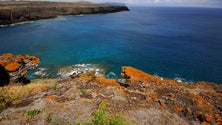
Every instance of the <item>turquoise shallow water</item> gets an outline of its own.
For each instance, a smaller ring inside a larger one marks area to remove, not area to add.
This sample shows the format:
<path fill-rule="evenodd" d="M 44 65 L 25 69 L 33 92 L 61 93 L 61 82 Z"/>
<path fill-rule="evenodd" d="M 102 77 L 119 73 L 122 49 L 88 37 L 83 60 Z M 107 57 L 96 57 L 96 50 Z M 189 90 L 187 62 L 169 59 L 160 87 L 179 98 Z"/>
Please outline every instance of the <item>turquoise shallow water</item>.
<path fill-rule="evenodd" d="M 222 83 L 222 9 L 200 8 L 144 8 L 140 7 L 138 8 L 132 7 L 130 12 L 124 12 L 108 14 L 75 16 L 63 16 L 55 19 L 36 21 L 32 23 L 8 27 L 0 28 L 0 53 L 10 52 L 14 54 L 24 54 L 35 55 L 41 59 L 41 65 L 39 66 L 47 69 L 48 77 L 57 77 L 58 70 L 62 67 L 77 64 L 87 63 L 92 64 L 98 64 L 100 68 L 104 69 L 106 73 L 113 72 L 116 74 L 120 73 L 122 65 L 129 65 L 158 76 L 184 80 L 185 81 L 206 81 Z M 30 73 L 29 78 L 34 78 Z"/>

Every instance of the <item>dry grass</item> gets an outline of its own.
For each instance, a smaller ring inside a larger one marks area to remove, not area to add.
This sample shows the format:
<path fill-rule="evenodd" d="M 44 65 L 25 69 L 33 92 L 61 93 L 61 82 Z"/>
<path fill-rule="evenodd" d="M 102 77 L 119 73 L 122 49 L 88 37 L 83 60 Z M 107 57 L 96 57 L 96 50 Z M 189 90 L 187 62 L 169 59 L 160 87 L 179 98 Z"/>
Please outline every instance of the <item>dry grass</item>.
<path fill-rule="evenodd" d="M 31 83 L 32 84 L 24 85 L 18 85 L 8 86 L 0 87 L 0 109 L 2 108 L 6 108 L 8 104 L 16 105 L 16 104 L 20 103 L 21 100 L 26 97 L 35 95 L 36 94 L 41 94 L 42 91 L 45 86 L 50 86 L 55 82 L 51 82 L 55 80 L 52 80 L 45 79 L 43 80 L 36 80 Z"/>

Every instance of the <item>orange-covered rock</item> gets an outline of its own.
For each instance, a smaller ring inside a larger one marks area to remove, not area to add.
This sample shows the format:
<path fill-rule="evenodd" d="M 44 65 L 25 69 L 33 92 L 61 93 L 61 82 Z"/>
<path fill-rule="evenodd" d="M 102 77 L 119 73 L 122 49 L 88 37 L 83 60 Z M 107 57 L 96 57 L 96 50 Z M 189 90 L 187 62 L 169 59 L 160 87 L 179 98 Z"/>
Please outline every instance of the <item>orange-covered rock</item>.
<path fill-rule="evenodd" d="M 205 121 L 200 124 L 205 125 L 209 125 L 211 124 Z"/>
<path fill-rule="evenodd" d="M 83 81 L 88 82 L 92 80 L 92 77 L 88 76 L 80 76 L 79 79 Z"/>
<path fill-rule="evenodd" d="M 8 64 L 5 66 L 5 69 L 8 71 L 15 71 L 19 69 L 21 65 L 22 64 L 20 64 L 17 62 L 13 62 Z"/>
<path fill-rule="evenodd" d="M 48 95 L 50 96 L 46 96 L 46 100 L 50 101 L 51 100 L 53 99 L 53 96 L 52 96 Z"/>
<path fill-rule="evenodd" d="M 211 122 L 212 121 L 212 117 L 210 116 L 206 116 L 205 120 L 208 122 Z"/>
<path fill-rule="evenodd" d="M 2 58 L 7 59 L 5 60 L 12 58 L 14 56 L 10 53 L 5 53 L 7 54 L 2 55 Z"/>
<path fill-rule="evenodd" d="M 115 86 L 120 86 L 119 83 L 118 84 L 115 80 L 111 79 L 106 79 L 105 77 L 101 76 L 97 77 L 96 78 L 96 79 L 98 82 L 107 84 Z"/>
<path fill-rule="evenodd" d="M 24 82 L 19 80 L 24 79 L 24 76 L 27 74 L 28 70 L 36 68 L 40 62 L 40 59 L 34 56 L 24 55 L 18 55 L 14 56 L 10 53 L 5 53 L 7 54 L 0 54 L 0 65 L 5 69 L 0 72 L 4 72 L 9 75 L 9 80 L 7 81 L 19 82 Z M 4 84 L 6 84 L 5 82 Z"/>
<path fill-rule="evenodd" d="M 163 102 L 160 103 L 162 108 L 165 108 L 166 104 Z"/>
<path fill-rule="evenodd" d="M 175 80 L 167 79 L 162 79 L 156 76 L 153 76 L 140 70 L 134 68 L 129 66 L 124 66 L 122 67 L 122 71 L 121 75 L 125 78 L 130 79 L 131 83 L 140 82 L 148 83 L 152 82 L 157 83 L 164 83 L 173 85 L 177 85 L 177 82 Z"/>
<path fill-rule="evenodd" d="M 176 109 L 174 110 L 177 110 L 181 112 L 182 112 L 183 108 L 179 106 L 176 105 L 174 108 Z"/>
<path fill-rule="evenodd" d="M 173 98 L 176 96 L 172 93 L 170 93 L 169 96 Z"/>
<path fill-rule="evenodd" d="M 198 84 L 196 85 L 202 86 L 206 88 L 210 88 L 208 89 L 212 88 L 210 84 L 211 83 L 208 83 L 199 81 L 195 83 Z"/>

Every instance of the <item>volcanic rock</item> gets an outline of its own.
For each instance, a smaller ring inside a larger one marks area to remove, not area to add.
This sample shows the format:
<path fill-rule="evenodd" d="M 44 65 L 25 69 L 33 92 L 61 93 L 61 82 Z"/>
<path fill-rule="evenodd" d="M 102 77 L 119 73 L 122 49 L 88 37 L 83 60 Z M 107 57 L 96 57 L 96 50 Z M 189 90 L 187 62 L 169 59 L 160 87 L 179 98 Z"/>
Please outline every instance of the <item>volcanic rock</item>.
<path fill-rule="evenodd" d="M 40 62 L 40 59 L 34 56 L 24 55 L 18 55 L 14 56 L 10 53 L 8 53 L 0 55 L 0 85 L 4 85 L 9 84 L 10 81 L 15 82 L 20 82 L 27 83 L 29 80 L 26 79 L 25 76 L 27 74 L 28 70 L 36 68 Z"/>

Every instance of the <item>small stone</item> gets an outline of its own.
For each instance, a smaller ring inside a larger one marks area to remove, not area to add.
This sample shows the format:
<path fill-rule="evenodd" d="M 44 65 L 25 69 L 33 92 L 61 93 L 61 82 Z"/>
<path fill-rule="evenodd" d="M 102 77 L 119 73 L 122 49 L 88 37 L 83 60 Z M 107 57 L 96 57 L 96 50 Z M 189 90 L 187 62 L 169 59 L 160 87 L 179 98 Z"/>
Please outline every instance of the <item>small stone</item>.
<path fill-rule="evenodd" d="M 131 97 L 131 99 L 136 100 L 138 98 L 134 97 Z"/>

